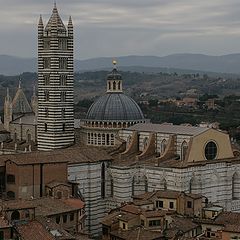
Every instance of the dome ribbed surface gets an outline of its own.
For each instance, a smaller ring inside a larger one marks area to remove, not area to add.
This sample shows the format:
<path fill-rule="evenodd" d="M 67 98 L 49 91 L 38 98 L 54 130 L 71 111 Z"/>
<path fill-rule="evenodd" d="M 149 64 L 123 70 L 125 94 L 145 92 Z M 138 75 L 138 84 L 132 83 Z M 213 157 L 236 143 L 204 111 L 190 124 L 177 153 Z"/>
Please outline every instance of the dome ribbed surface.
<path fill-rule="evenodd" d="M 127 96 L 122 93 L 107 93 L 94 102 L 89 109 L 87 114 L 86 119 L 91 120 L 97 120 L 101 121 L 110 120 L 120 121 L 122 120 L 127 121 L 131 121 L 144 119 L 143 113 L 137 103 L 131 98 Z"/>

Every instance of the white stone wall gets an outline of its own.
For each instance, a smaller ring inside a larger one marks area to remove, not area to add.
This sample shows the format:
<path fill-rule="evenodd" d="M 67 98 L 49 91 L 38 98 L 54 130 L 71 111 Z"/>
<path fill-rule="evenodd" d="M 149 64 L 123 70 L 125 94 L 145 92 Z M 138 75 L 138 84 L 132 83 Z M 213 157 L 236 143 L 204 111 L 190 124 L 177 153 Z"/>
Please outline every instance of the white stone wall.
<path fill-rule="evenodd" d="M 96 236 L 101 233 L 101 226 L 100 222 L 102 218 L 106 215 L 106 209 L 107 203 L 106 198 L 102 198 L 101 191 L 101 172 L 102 162 L 98 162 L 94 163 L 85 163 L 79 164 L 69 165 L 68 170 L 68 179 L 72 181 L 76 181 L 79 185 L 79 189 L 84 197 L 86 206 L 85 208 L 87 217 L 86 222 L 86 226 L 90 233 Z M 106 196 L 108 195 L 106 192 Z"/>
<path fill-rule="evenodd" d="M 143 179 L 146 177 L 147 181 L 148 191 L 161 190 L 166 189 L 180 191 L 190 192 L 190 183 L 192 192 L 201 194 L 206 197 L 211 201 L 224 207 L 228 211 L 240 211 L 240 199 L 232 199 L 232 178 L 235 173 L 240 174 L 240 163 L 226 163 L 225 161 L 211 164 L 211 162 L 202 165 L 185 168 L 166 168 L 154 166 L 119 166 L 106 164 L 105 175 L 105 199 L 101 195 L 101 172 L 102 162 L 92 163 L 86 163 L 69 165 L 68 169 L 69 173 L 69 180 L 78 181 L 80 190 L 85 199 L 86 205 L 86 214 L 87 216 L 86 225 L 90 232 L 95 236 L 101 234 L 101 226 L 100 222 L 109 210 L 118 206 L 123 202 L 127 202 L 132 200 L 133 188 L 133 178 L 139 179 L 139 183 L 135 183 L 135 190 L 140 191 L 144 191 Z M 238 192 L 240 188 L 239 179 L 238 180 Z M 110 194 L 113 190 L 113 195 Z"/>

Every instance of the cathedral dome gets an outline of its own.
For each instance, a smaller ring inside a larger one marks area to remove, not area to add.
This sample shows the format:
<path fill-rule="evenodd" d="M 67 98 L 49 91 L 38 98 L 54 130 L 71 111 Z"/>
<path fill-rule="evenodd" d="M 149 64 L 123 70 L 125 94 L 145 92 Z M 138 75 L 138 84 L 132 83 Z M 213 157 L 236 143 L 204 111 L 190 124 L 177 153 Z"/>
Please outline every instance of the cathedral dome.
<path fill-rule="evenodd" d="M 143 114 L 140 108 L 136 102 L 131 98 L 127 96 L 122 93 L 106 93 L 106 94 L 102 96 L 96 101 L 95 101 L 89 109 L 86 118 L 88 120 L 109 121 L 130 121 L 143 120 L 144 118 Z"/>

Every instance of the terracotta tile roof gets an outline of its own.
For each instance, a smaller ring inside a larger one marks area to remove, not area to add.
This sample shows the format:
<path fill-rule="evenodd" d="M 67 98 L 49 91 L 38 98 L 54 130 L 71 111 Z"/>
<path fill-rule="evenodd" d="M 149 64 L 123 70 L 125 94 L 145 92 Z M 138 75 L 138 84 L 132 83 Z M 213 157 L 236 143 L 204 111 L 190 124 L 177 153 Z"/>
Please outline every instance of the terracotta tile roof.
<path fill-rule="evenodd" d="M 70 198 L 68 199 L 63 200 L 64 203 L 72 207 L 79 209 L 83 209 L 85 205 L 84 202 L 79 199 Z"/>
<path fill-rule="evenodd" d="M 70 164 L 92 162 L 112 160 L 112 157 L 105 151 L 97 148 L 91 147 L 84 147 L 76 146 L 74 147 L 70 147 L 68 148 L 51 151 L 41 151 L 21 153 L 16 154 L 12 154 L 0 155 L 0 166 L 4 166 L 6 161 L 8 160 L 12 161 L 18 165 L 22 165 L 35 164 L 44 163 L 67 162 Z"/>
<path fill-rule="evenodd" d="M 37 240 L 41 239 L 48 240 L 53 240 L 55 239 L 53 235 L 40 223 L 38 221 L 34 220 L 35 221 L 31 221 L 26 224 L 20 225 L 17 226 L 17 232 L 20 234 L 21 238 L 21 239 L 28 240 Z"/>
<path fill-rule="evenodd" d="M 60 239 L 67 240 L 75 240 L 75 237 L 74 237 L 66 231 L 62 229 L 60 225 L 59 225 L 51 219 L 44 217 L 37 217 L 36 220 L 46 228 L 51 234 L 55 232 L 56 233 L 60 236 L 57 237 L 57 239 L 62 240 Z"/>
<path fill-rule="evenodd" d="M 130 213 L 120 213 L 118 217 L 119 220 L 124 221 L 126 222 L 138 217 L 138 215 Z"/>
<path fill-rule="evenodd" d="M 162 233 L 154 231 L 147 230 L 140 227 L 135 228 L 137 229 L 129 230 L 121 230 L 121 229 L 114 231 L 113 230 L 110 234 L 113 236 L 119 237 L 120 239 L 127 240 L 157 240 L 164 239 Z"/>
<path fill-rule="evenodd" d="M 177 199 L 181 194 L 185 194 L 184 195 L 189 197 L 193 199 L 197 199 L 202 198 L 202 195 L 198 194 L 186 193 L 178 191 L 170 190 L 160 190 L 152 192 L 147 192 L 143 194 L 137 196 L 133 196 L 133 199 L 136 200 L 150 200 L 155 197 L 160 198 Z"/>
<path fill-rule="evenodd" d="M 216 218 L 215 221 L 216 223 L 231 224 L 235 224 L 240 222 L 240 213 L 228 212 L 224 212 L 220 213 Z"/>
<path fill-rule="evenodd" d="M 162 217 L 169 213 L 173 213 L 173 211 L 163 210 L 150 210 L 148 211 L 143 211 L 141 214 L 147 218 Z"/>
<path fill-rule="evenodd" d="M 174 216 L 173 219 L 173 220 L 170 225 L 172 227 L 170 228 L 176 229 L 184 233 L 188 232 L 196 228 L 200 225 L 194 222 L 193 221 L 192 219 L 183 217 Z"/>
<path fill-rule="evenodd" d="M 119 219 L 120 213 L 118 210 L 117 212 L 113 212 L 109 214 L 102 219 L 101 223 L 107 226 L 110 226 L 115 223 L 118 223 Z"/>
<path fill-rule="evenodd" d="M 30 200 L 16 200 L 6 201 L 4 202 L 6 210 L 23 209 L 31 208 L 35 208 L 35 212 L 36 216 L 49 216 L 78 210 L 82 208 L 82 200 L 78 207 L 75 201 L 75 203 L 70 201 L 67 203 L 64 202 L 64 200 L 50 198 L 44 197 L 46 198 L 42 198 Z"/>
<path fill-rule="evenodd" d="M 226 224 L 223 230 L 223 231 L 228 232 L 240 233 L 240 226 L 238 221 L 237 223 L 233 224 Z"/>
<path fill-rule="evenodd" d="M 135 214 L 139 214 L 141 211 L 141 209 L 136 206 L 132 204 L 127 204 L 125 205 L 120 208 L 121 210 L 121 211 L 130 213 Z"/>

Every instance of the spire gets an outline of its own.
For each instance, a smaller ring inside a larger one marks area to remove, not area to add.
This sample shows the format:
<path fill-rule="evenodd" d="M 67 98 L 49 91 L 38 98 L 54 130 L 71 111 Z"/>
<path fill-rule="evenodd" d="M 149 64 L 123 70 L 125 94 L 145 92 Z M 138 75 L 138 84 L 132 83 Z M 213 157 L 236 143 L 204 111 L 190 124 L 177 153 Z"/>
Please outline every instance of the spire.
<path fill-rule="evenodd" d="M 43 26 L 42 14 L 41 16 L 40 14 L 39 21 L 38 25 L 40 26 Z"/>
<path fill-rule="evenodd" d="M 72 26 L 73 25 L 72 21 L 72 17 L 70 15 L 69 17 L 68 26 Z"/>
<path fill-rule="evenodd" d="M 57 7 L 56 2 L 54 2 L 54 8 L 53 6 L 52 14 L 46 26 L 45 30 L 48 31 L 52 30 L 56 31 L 57 30 L 62 30 L 60 31 L 66 32 L 66 29 L 59 15 Z"/>
<path fill-rule="evenodd" d="M 5 99 L 5 101 L 9 101 L 10 103 L 11 99 L 9 92 L 9 88 L 7 88 L 7 93 Z"/>
<path fill-rule="evenodd" d="M 54 1 L 54 5 L 52 13 L 57 14 L 58 14 L 57 6 L 56 1 Z"/>
<path fill-rule="evenodd" d="M 19 82 L 18 89 L 21 89 L 21 77 L 19 77 Z"/>

